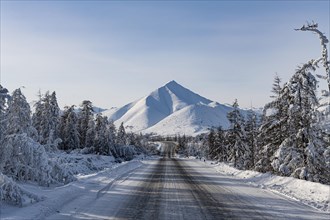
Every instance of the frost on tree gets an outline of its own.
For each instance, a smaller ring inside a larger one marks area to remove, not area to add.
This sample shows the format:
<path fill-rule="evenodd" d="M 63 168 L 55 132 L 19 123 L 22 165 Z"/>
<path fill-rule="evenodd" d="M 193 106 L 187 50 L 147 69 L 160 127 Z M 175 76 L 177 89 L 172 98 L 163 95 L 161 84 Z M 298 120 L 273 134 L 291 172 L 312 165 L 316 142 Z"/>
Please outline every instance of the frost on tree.
<path fill-rule="evenodd" d="M 93 114 L 94 116 L 94 112 L 92 102 L 87 100 L 84 100 L 81 105 L 81 109 L 78 114 L 78 118 L 77 127 L 79 134 L 81 147 L 83 148 L 86 147 L 91 147 L 86 144 L 90 144 L 91 143 L 86 143 L 87 134 L 89 130 L 90 130 L 89 125 L 94 126 L 89 122 L 94 119 Z M 88 140 L 89 142 L 91 141 L 89 140 Z"/>
<path fill-rule="evenodd" d="M 107 117 L 103 117 L 102 115 L 98 114 L 96 118 L 95 129 L 95 138 L 94 143 L 95 153 L 97 154 L 108 155 L 110 154 L 109 149 L 109 144 L 108 125 L 108 121 Z"/>
<path fill-rule="evenodd" d="M 30 107 L 20 89 L 18 89 L 13 92 L 12 98 L 9 100 L 7 108 L 3 103 L 3 94 L 1 97 L 2 118 L 6 124 L 6 129 L 2 134 L 0 148 L 0 170 L 1 180 L 0 189 L 1 199 L 17 205 L 22 205 L 25 197 L 29 197 L 31 199 L 38 200 L 33 195 L 23 190 L 16 185 L 12 180 L 21 181 L 33 181 L 41 185 L 47 186 L 54 183 L 66 183 L 73 180 L 75 178 L 69 173 L 68 173 L 57 164 L 51 161 L 45 151 L 44 146 L 37 142 L 36 143 L 37 135 L 36 131 L 33 127 L 32 124 Z"/>
<path fill-rule="evenodd" d="M 122 122 L 118 129 L 117 135 L 117 139 L 116 143 L 119 147 L 120 146 L 126 145 L 126 137 L 127 137 L 125 129 L 123 124 Z"/>
<path fill-rule="evenodd" d="M 230 128 L 227 133 L 228 146 L 229 152 L 230 150 L 229 156 L 229 160 L 233 163 L 236 168 L 243 169 L 248 169 L 252 164 L 252 157 L 251 153 L 252 153 L 246 142 L 246 136 L 244 128 L 244 120 L 238 108 L 239 106 L 237 101 L 236 99 L 232 106 L 233 110 L 227 114 L 227 117 L 230 123 Z"/>
<path fill-rule="evenodd" d="M 209 134 L 208 135 L 208 140 L 209 154 L 209 158 L 212 159 L 220 161 L 226 161 L 228 156 L 227 157 L 228 150 L 226 145 L 225 144 L 225 140 L 224 131 L 223 131 L 221 126 L 216 129 L 211 129 Z"/>
<path fill-rule="evenodd" d="M 302 179 L 324 183 L 329 183 L 328 177 L 329 173 L 326 162 L 327 158 L 325 158 L 326 147 L 329 145 L 323 137 L 322 130 L 316 122 L 316 116 L 315 107 L 319 104 L 316 95 L 317 81 L 312 73 L 316 68 L 314 59 L 307 63 L 297 69 L 296 73 L 292 77 L 288 83 L 284 85 L 281 95 L 278 99 L 282 102 L 286 102 L 288 107 L 286 110 L 287 129 L 285 133 L 285 139 L 279 146 L 275 153 L 274 158 L 271 164 L 275 171 L 276 172 L 282 175 L 291 176 Z"/>
<path fill-rule="evenodd" d="M 208 155 L 210 159 L 216 159 L 217 155 L 216 147 L 217 148 L 215 141 L 216 137 L 216 134 L 215 129 L 211 129 L 208 135 L 208 141 L 209 155 Z"/>
<path fill-rule="evenodd" d="M 128 137 L 125 130 L 124 125 L 122 122 L 118 129 L 117 133 L 116 142 L 116 154 L 117 156 L 126 160 L 131 160 L 137 152 L 136 149 L 136 147 L 131 145 L 127 145 L 128 141 Z"/>
<path fill-rule="evenodd" d="M 314 64 L 317 68 L 320 61 L 323 65 L 325 71 L 324 75 L 315 75 L 319 78 L 327 81 L 328 87 L 328 91 L 324 90 L 322 91 L 322 95 L 324 96 L 323 100 L 327 100 L 327 101 L 323 103 L 323 107 L 319 106 L 321 110 L 322 109 L 324 109 L 321 114 L 320 112 L 319 118 L 319 122 L 324 124 L 323 125 L 327 130 L 328 136 L 329 134 L 330 128 L 330 124 L 325 122 L 330 120 L 330 62 L 328 54 L 327 43 L 328 45 L 329 41 L 324 33 L 321 32 L 318 28 L 318 24 L 313 22 L 312 23 L 308 23 L 300 28 L 294 30 L 301 31 L 308 31 L 316 34 L 319 36 L 322 50 L 321 53 L 321 57 L 314 60 Z"/>
<path fill-rule="evenodd" d="M 274 155 L 279 146 L 288 136 L 288 129 L 291 127 L 288 123 L 288 109 L 289 107 L 288 102 L 290 94 L 289 90 L 286 86 L 282 89 L 281 83 L 281 79 L 276 75 L 274 79 L 271 98 L 274 100 L 265 105 L 263 112 L 263 117 L 262 122 L 259 128 L 258 140 L 255 169 L 261 172 L 274 172 L 274 168 L 270 165 L 274 158 Z"/>
<path fill-rule="evenodd" d="M 0 144 L 2 139 L 3 141 L 5 131 L 6 129 L 7 122 L 5 118 L 7 109 L 8 101 L 10 97 L 6 88 L 3 88 L 0 84 Z"/>
<path fill-rule="evenodd" d="M 107 133 L 109 141 L 109 148 L 111 155 L 115 156 L 113 157 L 118 157 L 118 153 L 116 147 L 116 133 L 117 131 L 114 123 L 111 119 L 108 123 L 108 129 Z"/>
<path fill-rule="evenodd" d="M 255 112 L 251 109 L 250 109 L 247 114 L 247 116 L 245 124 L 246 142 L 251 152 L 251 163 L 249 168 L 250 168 L 254 167 L 256 159 L 255 158 L 256 151 L 257 147 L 257 134 L 258 136 L 257 127 L 257 116 Z"/>
<path fill-rule="evenodd" d="M 328 95 L 330 92 L 330 61 L 328 60 L 328 56 L 327 43 L 329 43 L 329 41 L 325 35 L 325 34 L 321 32 L 318 28 L 318 24 L 313 22 L 311 23 L 307 23 L 307 25 L 303 25 L 300 29 L 296 29 L 294 30 L 301 31 L 309 31 L 315 33 L 319 36 L 322 48 L 322 57 L 317 59 L 314 61 L 314 65 L 318 65 L 316 64 L 321 61 L 323 64 L 324 69 L 325 67 L 325 76 L 320 75 L 320 76 L 317 77 L 327 80 L 328 86 Z M 329 98 L 330 100 L 330 95 Z M 330 101 L 329 104 L 330 106 Z"/>
<path fill-rule="evenodd" d="M 95 124 L 94 119 L 90 119 L 88 124 L 88 128 L 86 133 L 85 146 L 83 150 L 81 151 L 84 153 L 93 153 L 94 149 L 95 141 Z"/>
<path fill-rule="evenodd" d="M 80 141 L 78 128 L 77 124 L 78 118 L 73 105 L 73 106 L 70 107 L 66 106 L 64 111 L 60 119 L 59 134 L 62 141 L 60 145 L 60 149 L 64 150 L 69 151 L 80 148 Z"/>
<path fill-rule="evenodd" d="M 57 101 L 56 94 L 54 91 L 51 95 L 47 92 L 43 97 L 40 93 L 39 100 L 35 103 L 34 108 L 35 106 L 35 111 L 32 117 L 32 122 L 38 133 L 38 141 L 42 144 L 47 145 L 46 150 L 57 150 L 57 146 L 60 141 L 58 131 L 59 133 L 59 118 L 60 110 Z"/>
<path fill-rule="evenodd" d="M 57 164 L 53 162 L 48 156 L 43 146 L 29 137 L 25 134 L 14 134 L 6 136 L 0 148 L 0 169 L 5 175 L 14 179 L 18 181 L 32 181 L 36 182 L 41 185 L 45 186 L 49 186 L 50 184 L 67 183 L 75 179 L 70 173 L 68 173 Z"/>
<path fill-rule="evenodd" d="M 17 134 L 27 134 L 28 136 L 36 138 L 37 134 L 35 128 L 32 126 L 31 113 L 30 107 L 20 89 L 16 89 L 13 93 L 10 100 L 8 105 L 8 109 L 6 113 L 6 123 L 7 125 L 5 133 L 6 135 Z"/>

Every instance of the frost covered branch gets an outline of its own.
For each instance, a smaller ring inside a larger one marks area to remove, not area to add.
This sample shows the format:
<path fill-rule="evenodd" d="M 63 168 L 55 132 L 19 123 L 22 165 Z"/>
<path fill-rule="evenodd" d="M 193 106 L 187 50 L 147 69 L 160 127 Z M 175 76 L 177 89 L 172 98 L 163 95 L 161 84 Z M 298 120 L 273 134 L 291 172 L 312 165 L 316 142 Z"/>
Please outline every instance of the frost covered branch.
<path fill-rule="evenodd" d="M 329 41 L 325 35 L 325 34 L 321 32 L 318 28 L 318 24 L 313 22 L 311 23 L 307 23 L 307 25 L 303 25 L 300 29 L 294 29 L 297 31 L 310 31 L 315 33 L 318 34 L 321 41 L 322 51 L 322 59 L 323 65 L 326 71 L 326 76 L 322 77 L 318 76 L 320 78 L 326 79 L 328 84 L 329 94 L 330 92 L 330 61 L 328 60 L 328 56 L 327 43 L 329 43 Z M 330 106 L 330 103 L 329 104 Z"/>

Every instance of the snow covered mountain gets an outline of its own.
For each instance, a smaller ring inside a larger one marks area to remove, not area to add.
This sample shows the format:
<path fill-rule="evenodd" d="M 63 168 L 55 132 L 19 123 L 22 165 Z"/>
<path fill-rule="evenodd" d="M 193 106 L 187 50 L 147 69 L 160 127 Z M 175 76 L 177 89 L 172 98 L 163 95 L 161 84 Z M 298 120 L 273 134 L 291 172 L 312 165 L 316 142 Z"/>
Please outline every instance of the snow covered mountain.
<path fill-rule="evenodd" d="M 174 81 L 172 81 L 159 88 L 148 95 L 140 99 L 126 105 L 120 108 L 114 108 L 103 112 L 103 115 L 108 116 L 118 127 L 122 121 L 127 129 L 134 132 L 155 133 L 165 135 L 181 134 L 192 135 L 196 135 L 202 133 L 207 132 L 209 127 L 216 127 L 220 125 L 224 128 L 230 126 L 226 116 L 228 112 L 232 110 L 231 106 L 224 105 L 214 102 L 199 95 L 182 86 Z"/>

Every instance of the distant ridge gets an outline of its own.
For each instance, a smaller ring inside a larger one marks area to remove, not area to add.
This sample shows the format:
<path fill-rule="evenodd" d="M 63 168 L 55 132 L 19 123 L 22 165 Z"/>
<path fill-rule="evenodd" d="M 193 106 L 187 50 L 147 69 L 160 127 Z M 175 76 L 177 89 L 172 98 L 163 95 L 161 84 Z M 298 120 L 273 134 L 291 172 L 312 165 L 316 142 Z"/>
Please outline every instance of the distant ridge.
<path fill-rule="evenodd" d="M 219 104 L 201 96 L 182 86 L 173 80 L 152 92 L 148 95 L 140 99 L 130 103 L 120 108 L 112 109 L 103 112 L 103 115 L 105 115 L 115 122 L 116 126 L 118 126 L 123 122 L 126 127 L 132 132 L 153 133 L 164 135 L 184 134 L 189 135 L 195 135 L 207 132 L 210 127 L 217 127 L 221 125 L 224 129 L 229 126 L 229 122 L 226 116 L 228 112 L 232 110 L 230 106 Z"/>

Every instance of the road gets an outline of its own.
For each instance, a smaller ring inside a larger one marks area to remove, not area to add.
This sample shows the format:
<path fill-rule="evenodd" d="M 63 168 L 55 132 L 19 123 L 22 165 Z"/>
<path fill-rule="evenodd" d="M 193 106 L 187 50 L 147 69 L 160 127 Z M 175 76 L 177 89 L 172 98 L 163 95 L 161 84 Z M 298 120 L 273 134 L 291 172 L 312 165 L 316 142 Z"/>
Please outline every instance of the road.
<path fill-rule="evenodd" d="M 329 215 L 319 212 L 314 209 L 282 196 L 269 191 L 251 186 L 234 178 L 214 173 L 209 168 L 191 160 L 182 159 L 173 157 L 173 148 L 168 144 L 164 144 L 163 158 L 148 161 L 148 165 L 135 170 L 120 177 L 117 180 L 98 192 L 90 193 L 90 199 L 83 199 L 86 204 L 80 203 L 78 208 L 74 201 L 66 206 L 56 214 L 47 219 L 161 219 L 281 219 L 329 219 Z"/>

